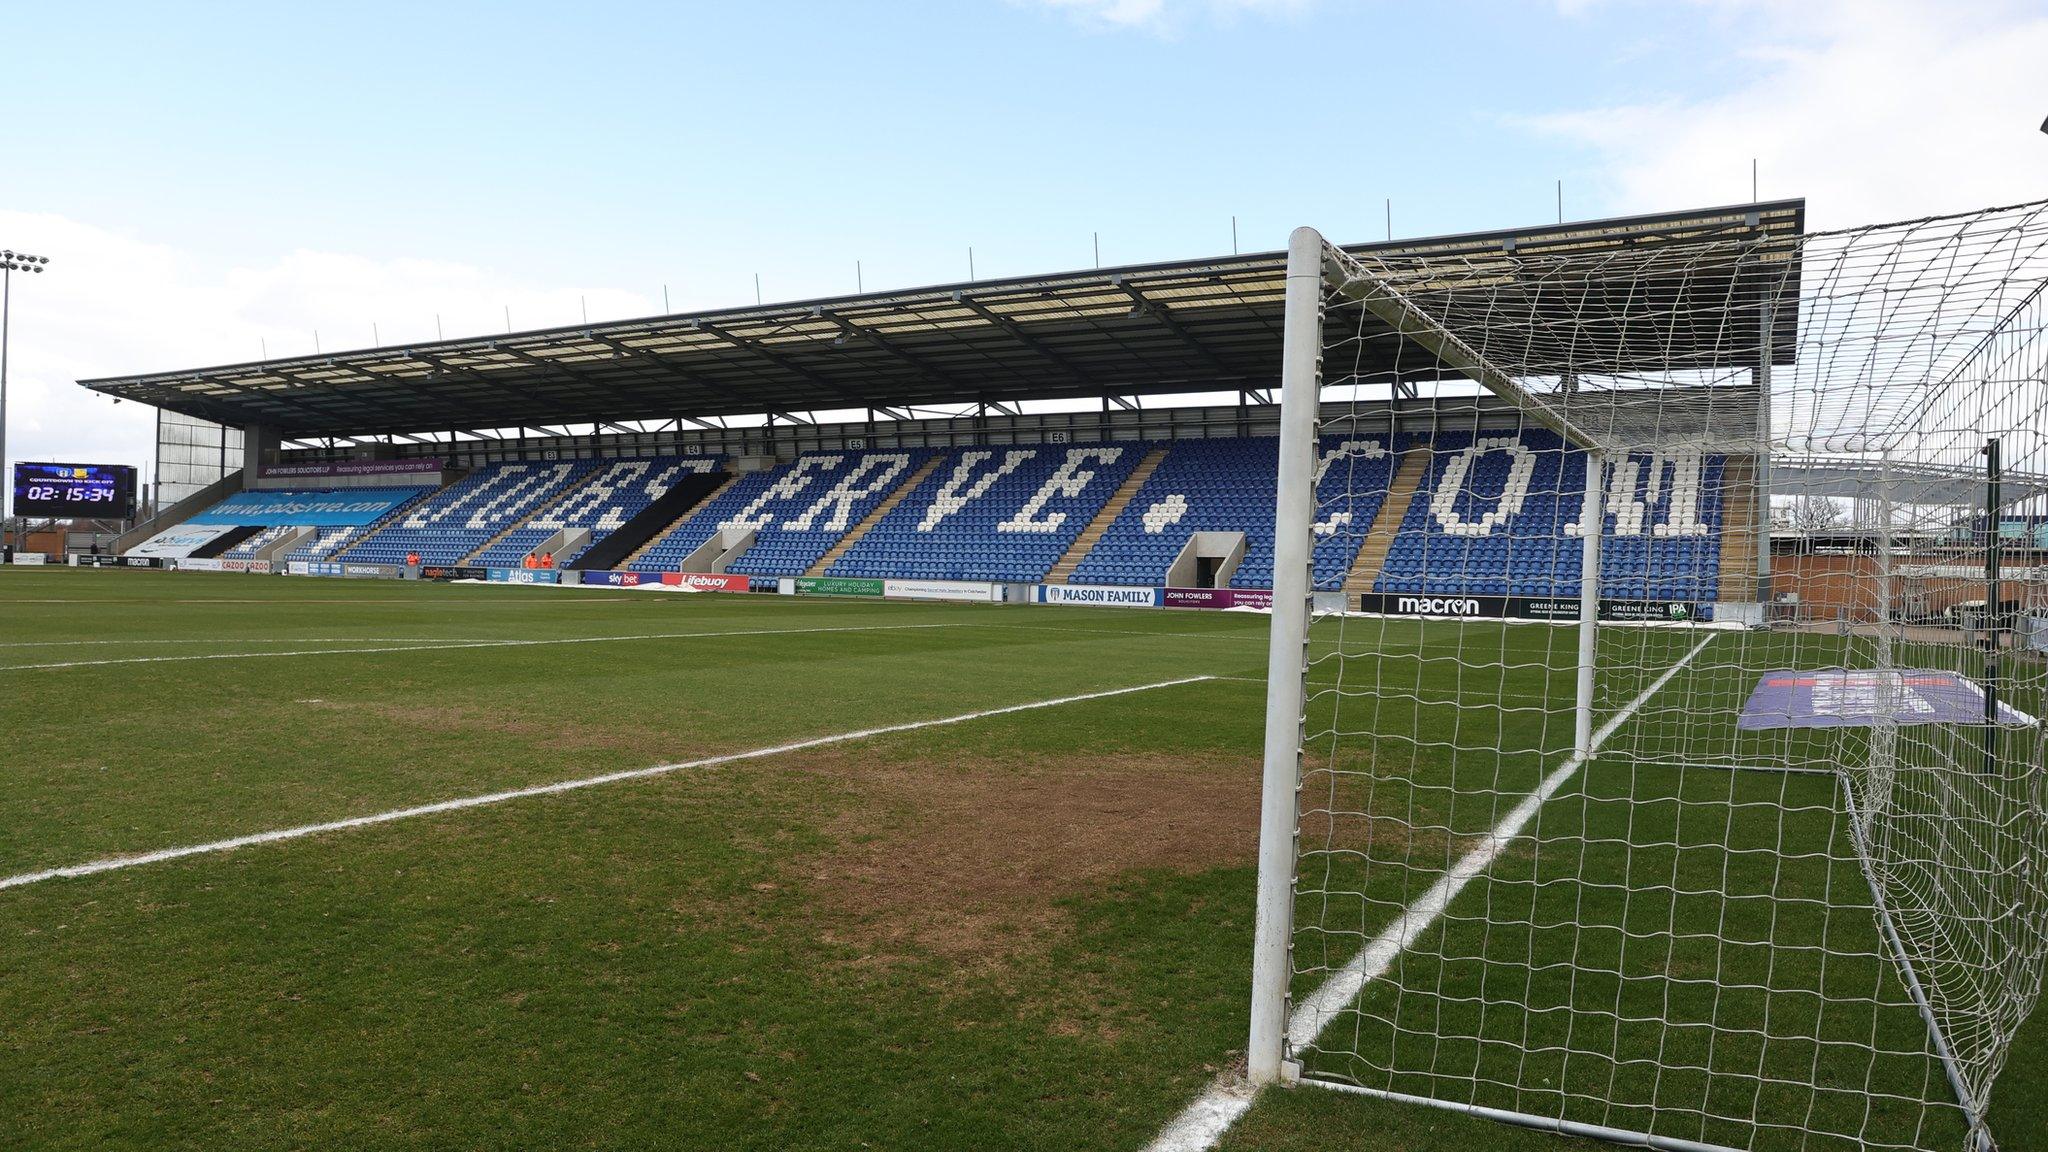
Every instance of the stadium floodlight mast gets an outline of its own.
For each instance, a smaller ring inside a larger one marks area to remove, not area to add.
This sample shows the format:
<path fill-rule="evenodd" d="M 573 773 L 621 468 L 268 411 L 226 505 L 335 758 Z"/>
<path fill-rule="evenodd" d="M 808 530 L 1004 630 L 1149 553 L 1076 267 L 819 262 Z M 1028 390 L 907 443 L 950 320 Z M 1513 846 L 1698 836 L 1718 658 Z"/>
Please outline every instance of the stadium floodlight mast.
<path fill-rule="evenodd" d="M 49 263 L 49 257 L 31 255 L 0 248 L 0 470 L 6 467 L 6 391 L 8 356 L 8 339 L 11 302 L 11 278 L 14 271 L 41 273 Z M 0 520 L 10 511 L 12 483 L 10 478 L 4 493 L 0 493 Z"/>

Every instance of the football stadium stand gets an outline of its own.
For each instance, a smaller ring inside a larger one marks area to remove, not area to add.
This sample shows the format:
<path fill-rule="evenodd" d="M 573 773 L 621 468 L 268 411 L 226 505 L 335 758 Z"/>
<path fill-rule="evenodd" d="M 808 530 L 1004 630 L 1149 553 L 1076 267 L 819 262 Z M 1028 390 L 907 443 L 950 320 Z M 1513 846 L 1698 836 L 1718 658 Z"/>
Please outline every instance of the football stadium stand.
<path fill-rule="evenodd" d="M 471 556 L 470 564 L 513 567 L 554 538 L 568 536 L 556 553 L 557 566 L 567 567 L 591 547 L 668 491 L 682 476 L 715 472 L 720 461 L 713 457 L 670 457 L 612 461 Z"/>
<path fill-rule="evenodd" d="M 500 463 L 483 467 L 444 489 L 392 524 L 347 549 L 348 560 L 366 563 L 403 564 L 409 553 L 417 553 L 426 564 L 451 564 L 459 562 L 518 523 L 526 515 L 597 468 L 597 460 L 568 460 Z"/>
<path fill-rule="evenodd" d="M 194 557 L 209 556 L 230 561 L 327 559 L 351 540 L 373 530 L 434 493 L 432 488 L 407 487 L 401 488 L 311 489 L 263 489 L 238 492 L 192 517 L 187 523 L 231 526 L 231 530 L 207 548 L 193 551 Z M 284 555 L 273 555 L 278 548 L 285 548 Z"/>
<path fill-rule="evenodd" d="M 647 573 L 686 570 L 746 574 L 759 590 L 796 575 L 1149 586 L 1182 585 L 1261 589 L 1272 582 L 1276 440 L 1254 437 L 805 452 L 778 466 L 728 476 L 714 454 L 488 464 L 446 488 L 245 492 L 218 503 L 193 521 L 237 525 L 221 543 L 226 559 L 324 560 L 396 564 L 415 552 L 427 563 L 511 568 L 544 549 L 565 569 L 589 552 L 595 564 Z M 1320 441 L 1312 579 L 1317 589 L 1427 595 L 1576 596 L 1579 585 L 1578 527 L 1587 459 L 1548 430 L 1467 427 L 1434 434 L 1327 436 Z M 1676 448 L 1660 455 L 1629 455 L 1611 470 L 1604 500 L 1603 591 L 1609 598 L 1710 603 L 1743 579 L 1750 561 L 1741 538 L 1754 529 L 1741 504 L 1746 462 Z M 324 501 L 347 501 L 356 511 L 375 499 L 397 502 L 369 526 L 312 525 Z M 291 524 L 265 519 L 280 508 L 292 510 Z"/>
<path fill-rule="evenodd" d="M 1243 534 L 1243 551 L 1227 583 L 1234 588 L 1269 588 L 1273 561 L 1273 515 L 1276 485 L 1277 441 L 1269 437 L 1185 441 L 1173 446 L 1146 483 L 1074 571 L 1070 583 L 1154 585 L 1166 583 L 1170 569 L 1197 533 Z M 1395 464 L 1385 437 L 1324 438 L 1319 447 L 1319 511 L 1313 556 L 1315 588 L 1339 588 L 1357 552 L 1365 526 L 1370 524 L 1387 492 Z"/>
<path fill-rule="evenodd" d="M 773 587 L 775 577 L 801 575 L 902 485 L 934 454 L 931 449 L 903 449 L 895 451 L 807 453 L 775 469 L 745 474 L 629 562 L 630 569 L 645 572 L 674 571 L 716 538 L 718 556 L 700 559 L 690 567 L 706 571 L 726 571 L 756 577 L 756 586 Z"/>
<path fill-rule="evenodd" d="M 1580 588 L 1579 522 L 1587 459 L 1548 431 L 1442 432 L 1431 446 L 1429 469 L 1408 507 L 1375 585 L 1380 592 L 1437 595 L 1573 596 Z M 1631 455 L 1615 469 L 1603 505 L 1608 536 L 1602 550 L 1602 589 L 1609 597 L 1713 601 L 1718 588 L 1723 457 L 1676 452 L 1657 456 Z"/>
<path fill-rule="evenodd" d="M 1270 587 L 1278 410 L 1271 384 L 1284 350 L 1286 258 L 1277 252 L 1222 257 L 781 303 L 80 382 L 89 389 L 161 408 L 159 459 L 179 462 L 218 429 L 219 457 L 164 490 L 159 516 L 121 533 L 116 548 L 133 553 L 253 476 L 257 492 L 331 476 L 339 490 L 457 475 L 463 479 L 377 522 L 237 519 L 199 543 L 167 542 L 139 559 L 293 560 L 506 568 L 543 549 L 565 570 L 746 574 L 759 589 L 789 577 L 896 578 L 1089 585 Z M 1756 363 L 1791 364 L 1801 338 L 1797 311 L 1772 312 L 1769 335 L 1674 322 L 1694 307 L 1714 316 L 1779 280 L 1805 229 L 1804 201 L 1790 200 L 1365 245 L 1351 254 L 1381 269 L 1507 267 L 1532 271 L 1544 260 L 1592 262 L 1562 303 L 1536 293 L 1441 322 L 1499 333 L 1578 310 L 1573 339 L 1597 337 L 1633 378 L 1727 369 L 1711 386 L 1595 389 L 1577 403 L 1656 452 L 1617 460 L 1604 506 L 1603 596 L 1741 603 L 1746 621 L 1769 592 L 1766 472 L 1741 453 L 1772 438 Z M 1342 377 L 1364 390 L 1325 409 L 1311 572 L 1316 589 L 1350 594 L 1572 596 L 1578 588 L 1584 461 L 1516 400 L 1451 362 L 1410 361 L 1413 343 L 1377 310 L 1346 346 Z M 1669 259 L 1682 308 L 1614 311 L 1604 280 Z M 1695 244 L 1737 241 L 1741 258 L 1694 278 Z M 1617 328 L 1584 326 L 1594 315 L 1622 317 Z"/>
<path fill-rule="evenodd" d="M 294 530 L 295 526 L 289 525 L 278 525 L 261 529 L 258 533 L 246 539 L 221 554 L 222 559 L 242 560 L 253 559 L 258 552 Z"/>
<path fill-rule="evenodd" d="M 366 526 L 331 526 L 317 527 L 313 535 L 300 544 L 288 549 L 283 557 L 287 562 L 335 559 L 355 542 L 376 531 L 381 525 Z"/>
<path fill-rule="evenodd" d="M 1146 453 L 1148 445 L 1127 442 L 1080 445 L 1018 445 L 964 450 L 943 459 L 923 481 L 827 570 L 835 576 L 1030 582 L 1042 580 Z"/>

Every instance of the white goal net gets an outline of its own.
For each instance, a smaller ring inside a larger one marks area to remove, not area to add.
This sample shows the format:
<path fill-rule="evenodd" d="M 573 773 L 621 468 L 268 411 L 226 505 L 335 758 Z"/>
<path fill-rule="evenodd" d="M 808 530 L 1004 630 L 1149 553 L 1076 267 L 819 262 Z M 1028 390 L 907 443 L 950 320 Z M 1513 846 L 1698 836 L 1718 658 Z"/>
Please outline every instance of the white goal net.
<path fill-rule="evenodd" d="M 1481 250 L 1336 249 L 1304 229 L 1291 250 L 1260 905 L 1250 1062 L 1253 1081 L 1285 1079 L 1667 1150 L 1991 1149 L 2000 1128 L 1993 1086 L 2041 987 L 2048 932 L 2043 746 L 2048 609 L 2048 203 L 1850 231 L 1802 235 L 1798 205 L 1761 206 L 1667 230 L 1589 229 Z M 1357 547 L 1334 576 L 1310 528 L 1341 507 Z M 1350 469 L 1341 444 L 1385 444 L 1397 461 Z"/>

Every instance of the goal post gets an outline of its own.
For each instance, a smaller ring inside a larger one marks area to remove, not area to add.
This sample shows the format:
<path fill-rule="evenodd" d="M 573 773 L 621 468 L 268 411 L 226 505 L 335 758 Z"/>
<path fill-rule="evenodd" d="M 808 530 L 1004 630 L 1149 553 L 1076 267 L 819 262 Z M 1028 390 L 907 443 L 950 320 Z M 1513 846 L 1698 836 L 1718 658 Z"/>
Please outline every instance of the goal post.
<path fill-rule="evenodd" d="M 1315 513 L 1315 456 L 1321 368 L 1325 241 L 1315 230 L 1303 226 L 1290 235 L 1286 273 L 1282 382 L 1282 418 L 1278 448 L 1272 619 L 1270 630 L 1250 1033 L 1246 1071 L 1252 1084 L 1268 1084 L 1281 1076 L 1285 1033 L 1297 810 L 1295 801 L 1300 773 L 1309 610 L 1311 601 L 1310 539 Z"/>
<path fill-rule="evenodd" d="M 1500 250 L 1338 248 L 1304 227 L 1289 240 L 1248 1080 L 1312 1085 L 1673 1152 L 1994 1149 L 1993 1086 L 2048 969 L 2048 746 L 2039 717 L 2048 711 L 2048 202 L 1893 225 L 1807 235 L 1757 209 L 1695 231 L 1502 243 Z M 1331 537 L 1345 541 L 1344 612 L 1331 612 Z M 1394 469 L 1333 466 L 1350 445 L 1370 442 Z"/>

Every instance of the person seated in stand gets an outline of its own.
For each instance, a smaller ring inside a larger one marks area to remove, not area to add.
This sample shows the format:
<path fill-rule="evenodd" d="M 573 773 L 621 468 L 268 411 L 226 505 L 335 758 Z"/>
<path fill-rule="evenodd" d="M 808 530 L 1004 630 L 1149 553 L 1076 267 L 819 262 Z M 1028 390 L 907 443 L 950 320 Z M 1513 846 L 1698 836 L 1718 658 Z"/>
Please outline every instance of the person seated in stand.
<path fill-rule="evenodd" d="M 523 568 L 531 570 L 538 567 L 538 562 L 535 556 L 528 554 L 523 556 L 521 562 Z"/>
<path fill-rule="evenodd" d="M 539 566 L 544 569 L 553 569 L 555 565 L 554 554 L 551 551 L 542 553 Z"/>

